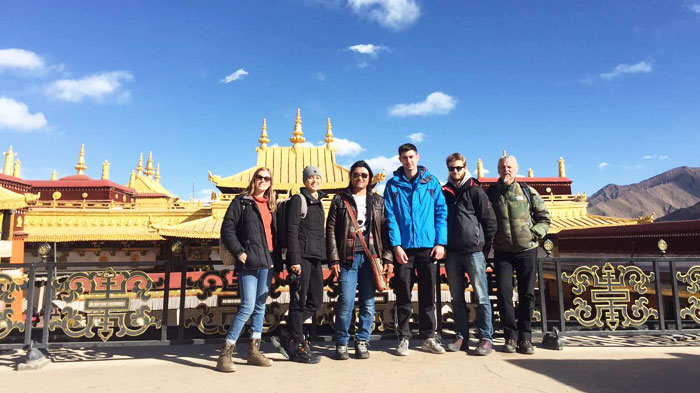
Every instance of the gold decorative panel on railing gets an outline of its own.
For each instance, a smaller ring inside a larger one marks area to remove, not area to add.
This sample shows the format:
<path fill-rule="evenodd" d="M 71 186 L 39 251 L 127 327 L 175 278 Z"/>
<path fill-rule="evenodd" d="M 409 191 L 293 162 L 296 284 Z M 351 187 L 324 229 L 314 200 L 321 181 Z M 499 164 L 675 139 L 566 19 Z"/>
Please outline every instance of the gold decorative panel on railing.
<path fill-rule="evenodd" d="M 184 327 L 195 327 L 201 332 L 205 334 L 224 334 L 228 331 L 225 325 L 230 325 L 230 324 L 237 311 L 240 304 L 240 299 L 238 281 L 234 280 L 230 285 L 228 276 L 232 271 L 228 269 L 223 270 L 212 270 L 202 274 L 198 280 L 193 282 L 189 280 L 187 287 L 195 289 L 199 300 L 204 301 L 213 296 L 217 296 L 216 302 L 216 306 L 211 307 L 204 303 L 199 304 L 193 311 L 194 315 L 190 314 L 185 320 Z"/>
<path fill-rule="evenodd" d="M 574 309 L 567 309 L 564 314 L 566 320 L 575 320 L 584 327 L 608 328 L 613 331 L 620 327 L 625 328 L 643 325 L 651 317 L 659 318 L 658 310 L 648 307 L 648 298 L 640 297 L 632 302 L 631 292 L 642 295 L 647 292 L 647 285 L 654 281 L 654 272 L 645 273 L 639 267 L 618 265 L 616 270 L 611 263 L 605 263 L 602 267 L 598 266 L 579 266 L 571 274 L 562 273 L 562 280 L 566 283 L 572 284 L 572 292 L 576 295 L 581 295 L 590 287 L 590 305 L 587 300 L 580 297 L 573 298 Z"/>
<path fill-rule="evenodd" d="M 687 284 L 686 288 L 690 294 L 696 294 L 700 293 L 700 265 L 692 266 L 684 275 L 680 272 L 676 272 L 676 278 L 683 283 Z M 689 317 L 696 323 L 700 323 L 700 297 L 693 295 L 688 298 L 689 306 L 681 309 L 680 314 L 681 318 L 685 319 Z"/>
<path fill-rule="evenodd" d="M 14 320 L 12 318 L 14 311 L 10 308 L 12 303 L 16 300 L 15 294 L 28 287 L 28 283 L 25 279 L 21 285 L 18 280 L 4 273 L 0 273 L 0 304 L 3 305 L 0 309 L 0 340 L 8 336 L 12 330 L 16 329 L 20 332 L 25 332 L 25 322 Z"/>
<path fill-rule="evenodd" d="M 132 308 L 132 300 L 137 299 L 144 303 L 150 299 L 150 292 L 155 284 L 148 275 L 141 271 L 115 271 L 109 268 L 99 272 L 76 272 L 67 277 L 54 279 L 51 284 L 57 294 L 57 298 L 65 303 L 58 318 L 51 320 L 49 327 L 52 331 L 59 327 L 66 335 L 72 338 L 86 337 L 91 339 L 95 334 L 95 328 L 101 341 L 108 341 L 116 333 L 117 337 L 142 335 L 149 327 L 160 327 L 162 322 L 151 315 L 151 309 L 146 303 Z"/>

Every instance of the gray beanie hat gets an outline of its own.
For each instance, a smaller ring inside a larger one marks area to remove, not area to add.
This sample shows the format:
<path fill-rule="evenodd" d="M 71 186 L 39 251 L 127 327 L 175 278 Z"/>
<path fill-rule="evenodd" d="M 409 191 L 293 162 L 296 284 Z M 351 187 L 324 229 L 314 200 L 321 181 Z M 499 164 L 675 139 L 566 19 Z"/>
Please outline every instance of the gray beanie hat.
<path fill-rule="evenodd" d="M 314 166 L 308 166 L 304 168 L 303 173 L 303 181 L 305 181 L 311 176 L 317 175 L 321 177 L 322 177 L 322 175 L 321 171 L 318 167 Z"/>

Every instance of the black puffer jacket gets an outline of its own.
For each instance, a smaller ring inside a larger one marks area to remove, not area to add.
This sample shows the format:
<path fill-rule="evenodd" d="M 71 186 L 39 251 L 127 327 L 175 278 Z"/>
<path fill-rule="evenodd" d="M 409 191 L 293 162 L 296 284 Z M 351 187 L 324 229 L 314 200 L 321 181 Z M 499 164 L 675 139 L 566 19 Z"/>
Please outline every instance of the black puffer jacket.
<path fill-rule="evenodd" d="M 356 215 L 357 207 L 349 190 L 345 189 L 336 195 L 331 203 L 329 214 L 326 225 L 326 244 L 329 267 L 340 263 L 351 264 L 354 251 L 356 239 L 354 226 L 349 214 Z M 367 205 L 369 212 L 367 226 L 371 226 L 372 239 L 368 243 L 368 247 L 373 254 L 381 257 L 383 261 L 391 262 L 393 257 L 388 235 L 388 230 L 384 215 L 384 200 L 380 195 L 368 192 L 367 197 Z M 354 212 L 349 212 L 343 200 L 348 200 Z M 365 234 L 366 241 L 368 236 Z"/>
<path fill-rule="evenodd" d="M 459 188 L 450 182 L 442 187 L 448 209 L 448 216 L 447 223 L 448 235 L 447 250 L 454 252 L 473 252 L 482 251 L 485 244 L 491 244 L 497 228 L 496 218 L 487 195 L 476 179 L 470 178 Z"/>
<path fill-rule="evenodd" d="M 300 264 L 300 258 L 325 260 L 326 252 L 324 234 L 324 225 L 325 213 L 321 200 L 325 194 L 321 191 L 318 192 L 318 199 L 313 197 L 306 188 L 302 188 L 299 194 L 293 196 L 289 208 L 287 220 L 288 243 L 287 256 L 286 260 L 288 267 L 293 265 Z M 301 197 L 306 198 L 307 204 L 307 213 L 304 219 L 301 219 Z"/>
<path fill-rule="evenodd" d="M 260 212 L 253 198 L 247 195 L 238 195 L 230 204 L 224 217 L 221 229 L 221 238 L 228 249 L 236 259 L 236 269 L 245 270 L 255 270 L 273 268 L 279 272 L 282 268 L 276 244 L 275 228 L 276 214 L 272 213 L 273 253 L 270 253 Z M 245 264 L 240 263 L 237 259 L 244 251 L 247 256 Z"/>

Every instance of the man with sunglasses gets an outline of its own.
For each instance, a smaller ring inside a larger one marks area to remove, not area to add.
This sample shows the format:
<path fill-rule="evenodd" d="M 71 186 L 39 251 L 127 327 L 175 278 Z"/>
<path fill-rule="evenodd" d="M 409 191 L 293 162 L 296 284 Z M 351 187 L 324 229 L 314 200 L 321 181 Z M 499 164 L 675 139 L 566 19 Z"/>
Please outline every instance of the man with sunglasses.
<path fill-rule="evenodd" d="M 476 321 L 478 344 L 473 353 L 480 356 L 486 356 L 492 352 L 493 344 L 492 310 L 488 292 L 488 283 L 486 275 L 486 262 L 483 245 L 491 243 L 496 231 L 497 223 L 489 199 L 477 180 L 472 177 L 468 170 L 464 156 L 459 153 L 454 153 L 446 158 L 446 164 L 449 172 L 448 181 L 442 188 L 448 208 L 447 226 L 448 230 L 446 268 L 447 278 L 452 299 L 452 305 L 456 335 L 453 342 L 445 346 L 448 351 L 455 352 L 463 348 L 468 349 L 469 334 L 468 311 L 465 299 L 466 280 L 464 273 L 468 274 L 477 302 L 477 316 Z"/>
<path fill-rule="evenodd" d="M 399 343 L 395 353 L 399 356 L 407 356 L 409 352 L 409 340 L 411 336 L 409 321 L 413 312 L 411 297 L 413 284 L 418 281 L 419 319 L 420 334 L 425 338 L 422 347 L 425 351 L 438 354 L 446 353 L 437 336 L 437 319 L 435 301 L 435 289 L 437 277 L 437 261 L 444 257 L 444 247 L 447 243 L 447 209 L 439 181 L 424 167 L 418 165 L 419 156 L 415 145 L 407 143 L 400 146 L 398 150 L 401 166 L 394 172 L 394 176 L 387 182 L 384 193 L 387 220 L 390 242 L 394 250 L 395 273 L 392 284 L 396 298 L 396 320 Z"/>

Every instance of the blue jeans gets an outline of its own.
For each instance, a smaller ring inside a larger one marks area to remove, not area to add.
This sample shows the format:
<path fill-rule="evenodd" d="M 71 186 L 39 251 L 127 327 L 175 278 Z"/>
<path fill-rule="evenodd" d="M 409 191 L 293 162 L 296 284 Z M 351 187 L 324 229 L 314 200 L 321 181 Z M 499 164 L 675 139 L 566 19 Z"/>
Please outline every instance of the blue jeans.
<path fill-rule="evenodd" d="M 227 334 L 227 341 L 237 341 L 245 324 L 252 315 L 252 324 L 251 328 L 253 333 L 262 333 L 263 327 L 266 304 L 272 277 L 272 269 L 259 269 L 261 270 L 241 271 L 238 275 L 239 290 L 241 302 L 237 312 Z"/>
<path fill-rule="evenodd" d="M 492 341 L 493 332 L 492 319 L 492 310 L 488 292 L 488 284 L 486 274 L 486 262 L 484 254 L 480 251 L 463 253 L 447 252 L 446 266 L 447 279 L 452 299 L 452 306 L 456 333 L 463 338 L 468 338 L 468 315 L 465 297 L 466 282 L 465 272 L 469 275 L 477 301 L 477 312 L 476 325 L 478 334 L 477 338 Z"/>
<path fill-rule="evenodd" d="M 340 272 L 338 280 L 339 288 L 339 294 L 336 306 L 335 324 L 336 334 L 335 340 L 337 345 L 347 345 L 349 338 L 349 327 L 353 317 L 356 289 L 359 289 L 359 324 L 356 334 L 355 341 L 369 341 L 372 328 L 375 306 L 375 289 L 372 268 L 364 253 L 365 252 L 356 252 L 351 267 L 341 264 Z"/>

